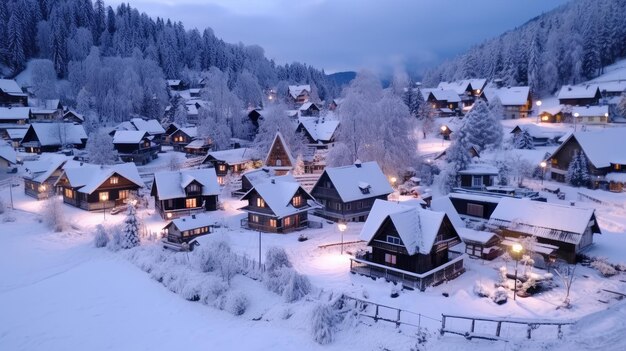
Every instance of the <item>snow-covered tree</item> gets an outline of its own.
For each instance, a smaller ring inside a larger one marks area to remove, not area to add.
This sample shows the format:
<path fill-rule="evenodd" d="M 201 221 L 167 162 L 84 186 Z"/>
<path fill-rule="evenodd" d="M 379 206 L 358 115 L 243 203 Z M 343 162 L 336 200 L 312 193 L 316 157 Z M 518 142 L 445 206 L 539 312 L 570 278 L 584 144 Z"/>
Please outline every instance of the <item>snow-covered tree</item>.
<path fill-rule="evenodd" d="M 94 240 L 94 243 L 95 247 L 99 248 L 106 247 L 109 241 L 109 237 L 103 225 L 99 224 L 96 227 L 96 232 Z"/>
<path fill-rule="evenodd" d="M 453 134 L 452 143 L 446 151 L 446 161 L 450 164 L 454 165 L 455 170 L 457 171 L 466 169 L 468 165 L 472 162 L 470 150 L 472 146 L 470 139 L 465 127 L 461 127 L 457 132 Z"/>
<path fill-rule="evenodd" d="M 45 59 L 37 59 L 31 61 L 30 66 L 32 74 L 31 79 L 33 94 L 38 98 L 44 100 L 58 98 L 59 94 L 57 93 L 55 83 L 56 85 L 57 78 L 52 61 Z"/>
<path fill-rule="evenodd" d="M 288 256 L 283 247 L 274 246 L 269 248 L 266 252 L 265 259 L 265 266 L 266 272 L 274 272 L 284 267 L 290 268 L 292 265 Z"/>
<path fill-rule="evenodd" d="M 621 98 L 618 105 L 617 109 L 621 117 L 626 118 L 626 93 L 622 93 Z"/>
<path fill-rule="evenodd" d="M 323 303 L 319 303 L 313 310 L 311 321 L 312 323 L 311 330 L 313 338 L 317 343 L 324 345 L 332 343 L 334 340 L 334 336 L 340 319 L 331 305 Z"/>
<path fill-rule="evenodd" d="M 514 147 L 518 149 L 526 149 L 530 150 L 535 148 L 532 136 L 530 134 L 524 127 L 521 132 L 514 135 L 513 140 Z"/>
<path fill-rule="evenodd" d="M 302 154 L 298 154 L 297 159 L 296 157 L 294 168 L 292 173 L 294 174 L 292 175 L 301 175 L 305 173 L 305 167 L 303 158 Z"/>
<path fill-rule="evenodd" d="M 93 39 L 91 31 L 87 28 L 81 27 L 75 30 L 70 37 L 67 43 L 67 57 L 68 61 L 81 61 L 85 59 L 90 52 L 90 50 L 93 45 Z"/>
<path fill-rule="evenodd" d="M 284 289 L 282 294 L 286 302 L 295 302 L 301 300 L 302 298 L 310 293 L 312 288 L 309 279 L 305 276 L 300 274 L 292 269 L 284 269 L 282 272 L 284 276 L 283 280 L 286 282 Z"/>
<path fill-rule="evenodd" d="M 118 152 L 115 150 L 112 137 L 108 134 L 106 129 L 102 128 L 91 133 L 86 144 L 86 150 L 91 163 L 108 165 L 116 163 L 118 159 Z"/>
<path fill-rule="evenodd" d="M 269 150 L 277 132 L 280 131 L 293 156 L 303 153 L 305 148 L 305 138 L 301 133 L 297 133 L 295 123 L 291 120 L 287 114 L 287 109 L 285 105 L 279 104 L 272 104 L 263 110 L 263 119 L 259 119 L 259 128 L 253 144 L 260 155 L 266 155 Z"/>
<path fill-rule="evenodd" d="M 64 230 L 66 225 L 66 220 L 65 215 L 63 211 L 63 206 L 62 199 L 57 196 L 50 196 L 45 202 L 43 214 L 45 222 L 49 228 L 56 232 L 60 232 Z"/>
<path fill-rule="evenodd" d="M 462 128 L 466 131 L 471 144 L 477 146 L 482 150 L 488 147 L 499 147 L 502 140 L 502 128 L 498 119 L 493 115 L 484 101 L 478 99 L 474 104 L 470 112 L 464 118 L 465 122 Z"/>
<path fill-rule="evenodd" d="M 223 115 L 221 114 L 212 113 L 210 109 L 204 108 L 199 110 L 198 119 L 198 135 L 202 137 L 210 140 L 214 150 L 224 150 L 230 148 L 232 135 L 231 134 L 231 130 L 228 125 L 228 121 L 225 120 Z"/>
<path fill-rule="evenodd" d="M 176 106 L 173 117 L 173 121 L 180 126 L 184 126 L 187 125 L 188 119 L 188 112 L 185 104 L 182 102 Z"/>
<path fill-rule="evenodd" d="M 585 154 L 576 150 L 568 167 L 566 177 L 566 181 L 573 186 L 578 187 L 584 186 L 588 186 L 590 179 L 589 171 Z"/>
<path fill-rule="evenodd" d="M 345 166 L 353 164 L 354 160 L 352 159 L 351 152 L 349 148 L 346 144 L 342 143 L 335 143 L 333 147 L 328 151 L 326 158 L 326 167 L 338 167 Z"/>
<path fill-rule="evenodd" d="M 139 220 L 136 213 L 135 207 L 130 203 L 127 208 L 127 214 L 123 224 L 121 242 L 121 249 L 129 249 L 138 246 L 140 243 L 139 225 Z"/>
<path fill-rule="evenodd" d="M 499 97 L 495 96 L 489 103 L 489 108 L 490 112 L 495 119 L 499 124 L 499 121 L 503 119 L 504 115 L 504 108 Z"/>

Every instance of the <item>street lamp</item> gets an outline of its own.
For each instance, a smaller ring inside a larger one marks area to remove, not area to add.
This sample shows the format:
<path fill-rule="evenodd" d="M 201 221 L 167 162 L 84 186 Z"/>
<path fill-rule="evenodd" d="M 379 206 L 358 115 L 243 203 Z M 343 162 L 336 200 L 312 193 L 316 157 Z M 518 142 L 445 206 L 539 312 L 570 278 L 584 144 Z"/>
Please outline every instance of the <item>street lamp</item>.
<path fill-rule="evenodd" d="M 443 125 L 442 127 L 441 125 L 442 137 L 442 146 L 444 145 L 445 133 L 447 130 L 448 129 L 447 126 Z"/>
<path fill-rule="evenodd" d="M 537 100 L 536 102 L 537 110 L 537 123 L 539 123 L 539 107 L 542 105 L 542 101 L 541 100 Z"/>
<path fill-rule="evenodd" d="M 343 245 L 344 241 L 343 236 L 344 231 L 347 229 L 347 225 L 345 223 L 341 222 L 336 225 L 341 233 L 341 255 L 343 255 Z"/>
<path fill-rule="evenodd" d="M 580 115 L 577 111 L 575 114 L 574 112 L 574 119 L 575 133 L 577 130 L 577 120 Z"/>
<path fill-rule="evenodd" d="M 100 198 L 99 198 L 102 204 L 103 214 L 103 221 L 107 220 L 106 219 L 105 210 L 105 206 L 106 202 L 108 199 L 108 193 L 104 192 L 101 192 L 100 194 Z"/>
<path fill-rule="evenodd" d="M 518 263 L 521 258 L 523 250 L 522 244 L 516 243 L 512 245 L 511 252 L 511 257 L 515 260 L 516 264 L 515 263 L 514 290 L 514 300 L 516 300 L 517 290 L 517 281 Z"/>
<path fill-rule="evenodd" d="M 540 164 L 540 165 L 542 169 L 542 176 L 541 183 L 543 186 L 543 183 L 545 175 L 545 170 L 547 166 L 547 163 L 544 161 L 543 160 Z"/>

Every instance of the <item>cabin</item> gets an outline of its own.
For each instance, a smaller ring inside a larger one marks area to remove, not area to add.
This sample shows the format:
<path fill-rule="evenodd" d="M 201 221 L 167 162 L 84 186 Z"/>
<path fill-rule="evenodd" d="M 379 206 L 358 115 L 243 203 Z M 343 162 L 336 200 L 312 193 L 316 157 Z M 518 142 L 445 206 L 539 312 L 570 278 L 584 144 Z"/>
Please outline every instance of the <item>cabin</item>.
<path fill-rule="evenodd" d="M 41 156 L 39 160 L 33 161 L 24 161 L 24 173 L 23 177 L 24 183 L 24 190 L 25 194 L 39 200 L 48 198 L 51 194 L 55 194 L 55 183 L 62 174 L 64 165 L 66 165 L 67 160 L 66 156 L 57 154 L 46 154 Z"/>
<path fill-rule="evenodd" d="M 458 174 L 460 178 L 460 184 L 461 188 L 472 189 L 483 189 L 494 185 L 496 177 L 500 174 L 496 167 L 486 164 L 474 164 L 470 164 L 466 169 L 458 171 Z"/>
<path fill-rule="evenodd" d="M 474 221 L 482 221 L 488 219 L 493 211 L 494 211 L 502 196 L 494 194 L 476 194 L 465 192 L 452 192 L 448 196 L 454 208 L 460 217 L 464 219 L 468 219 Z"/>
<path fill-rule="evenodd" d="M 31 108 L 29 107 L 0 107 L 0 124 L 7 125 L 24 125 L 28 123 L 32 117 Z"/>
<path fill-rule="evenodd" d="M 15 150 L 11 146 L 7 145 L 0 145 L 0 172 L 5 173 L 11 170 L 17 163 L 17 158 Z"/>
<path fill-rule="evenodd" d="M 153 119 L 132 118 L 129 122 L 134 128 L 127 130 L 146 131 L 149 135 L 154 137 L 154 142 L 160 142 L 163 138 L 166 132 L 157 119 Z"/>
<path fill-rule="evenodd" d="M 63 121 L 66 122 L 70 123 L 81 124 L 85 122 L 85 116 L 71 109 L 64 113 L 63 117 Z"/>
<path fill-rule="evenodd" d="M 616 97 L 620 97 L 626 90 L 626 80 L 615 80 L 617 81 L 598 82 L 597 85 L 603 99 L 608 99 Z"/>
<path fill-rule="evenodd" d="M 339 121 L 332 118 L 321 117 L 317 118 L 312 117 L 310 118 L 300 118 L 296 131 L 298 133 L 303 133 L 307 141 L 308 146 L 318 149 L 327 149 L 329 145 L 334 142 L 335 135 L 339 125 Z"/>
<path fill-rule="evenodd" d="M 626 150 L 626 128 L 607 128 L 601 130 L 573 133 L 562 143 L 546 161 L 548 164 L 551 179 L 560 182 L 565 182 L 568 169 L 575 152 L 582 152 L 587 160 L 587 164 L 592 183 L 591 186 L 595 188 L 600 187 L 603 183 L 606 184 L 606 178 L 609 174 L 616 173 L 620 176 L 626 171 L 626 160 L 623 156 L 623 150 Z"/>
<path fill-rule="evenodd" d="M 63 116 L 63 105 L 61 104 L 59 99 L 41 99 L 31 98 L 29 101 L 29 105 L 31 108 L 32 117 L 31 118 L 31 122 L 40 122 L 61 121 Z"/>
<path fill-rule="evenodd" d="M 503 119 L 515 119 L 526 118 L 531 114 L 533 106 L 529 87 L 525 86 L 506 87 L 496 88 L 492 86 L 485 88 L 482 95 L 488 103 L 492 101 L 497 97 L 500 101 L 503 108 Z"/>
<path fill-rule="evenodd" d="M 313 197 L 296 182 L 289 179 L 291 177 L 273 177 L 259 182 L 241 198 L 242 201 L 246 200 L 248 205 L 239 209 L 247 213 L 247 217 L 241 221 L 242 228 L 263 232 L 278 233 L 287 233 L 307 228 L 308 226 L 308 212 L 316 207 Z"/>
<path fill-rule="evenodd" d="M 274 178 L 285 181 L 298 182 L 290 173 L 280 176 L 276 175 L 276 173 L 273 169 L 269 168 L 259 168 L 246 171 L 246 172 L 241 175 L 241 188 L 234 191 L 230 194 L 234 197 L 241 197 L 244 195 L 256 185 L 261 183 L 272 178 Z"/>
<path fill-rule="evenodd" d="M 571 113 L 575 124 L 607 124 L 609 121 L 609 106 L 605 105 L 600 106 L 573 106 Z"/>
<path fill-rule="evenodd" d="M 219 184 L 224 185 L 226 176 L 229 174 L 239 174 L 245 170 L 247 165 L 255 159 L 255 150 L 248 148 L 240 148 L 236 149 L 209 152 L 204 159 L 202 163 L 211 165 L 215 170 Z"/>
<path fill-rule="evenodd" d="M 19 86 L 15 80 L 7 79 L 0 79 L 0 106 L 28 106 L 28 94 L 23 91 Z"/>
<path fill-rule="evenodd" d="M 165 133 L 162 137 L 161 142 L 164 145 L 172 145 L 171 135 L 178 130 L 181 126 L 176 123 L 172 122 L 173 123 L 169 123 L 165 129 Z"/>
<path fill-rule="evenodd" d="M 562 87 L 557 95 L 560 105 L 585 106 L 594 105 L 598 105 L 600 100 L 602 97 L 601 93 L 597 85 L 591 85 L 587 84 L 582 86 L 564 85 Z"/>
<path fill-rule="evenodd" d="M 5 129 L 3 134 L 2 132 L 2 137 L 5 139 L 10 140 L 11 146 L 16 149 L 18 148 L 28 129 L 27 130 L 28 125 L 24 125 L 25 128 L 15 128 Z"/>
<path fill-rule="evenodd" d="M 308 85 L 288 85 L 288 92 L 293 104 L 297 105 L 301 105 L 309 101 L 311 91 L 311 87 L 307 84 Z"/>
<path fill-rule="evenodd" d="M 463 106 L 462 106 L 464 110 L 470 108 L 473 104 L 476 98 L 478 98 L 482 93 L 486 85 L 487 81 L 486 79 L 464 79 L 464 80 L 449 82 L 440 82 L 437 88 L 443 90 L 450 90 L 454 91 L 458 95 L 459 95 Z"/>
<path fill-rule="evenodd" d="M 265 166 L 271 168 L 275 170 L 277 175 L 281 175 L 285 174 L 290 171 L 296 166 L 296 162 L 292 155 L 288 145 L 279 130 L 276 134 L 274 139 L 268 152 L 268 154 L 265 160 Z"/>
<path fill-rule="evenodd" d="M 454 90 L 432 89 L 421 89 L 420 91 L 425 102 L 429 103 L 434 110 L 436 110 L 439 117 L 446 117 L 460 114 L 460 109 L 459 104 L 462 102 L 460 97 Z"/>
<path fill-rule="evenodd" d="M 478 147 L 472 145 L 472 146 L 469 147 L 468 152 L 470 154 L 471 158 L 480 158 L 480 152 L 478 151 Z M 446 159 L 447 151 L 447 147 L 446 150 L 443 151 L 434 157 L 434 160 L 438 160 L 441 159 L 445 160 Z"/>
<path fill-rule="evenodd" d="M 315 214 L 321 217 L 338 222 L 357 221 L 362 222 L 366 220 L 376 199 L 386 200 L 393 190 L 388 180 L 376 162 L 372 161 L 341 167 L 334 167 L 326 168 L 312 189 L 311 194 L 320 203 L 321 208 L 316 209 Z"/>
<path fill-rule="evenodd" d="M 109 166 L 82 163 L 66 167 L 54 185 L 60 188 L 63 198 L 64 203 L 89 211 L 104 210 L 123 205 L 127 202 L 132 192 L 136 193 L 139 189 L 145 187 L 134 163 L 126 163 Z"/>
<path fill-rule="evenodd" d="M 167 171 L 155 173 L 151 194 L 154 198 L 155 202 L 155 207 L 157 211 L 163 219 L 169 219 L 200 212 L 217 210 L 220 189 L 214 168 L 206 169 L 188 169 L 176 171 Z"/>
<path fill-rule="evenodd" d="M 138 165 L 144 165 L 157 158 L 160 150 L 160 145 L 156 144 L 152 141 L 154 137 L 150 136 L 146 131 L 139 131 L 117 130 L 113 137 L 113 144 L 118 153 L 121 160 L 125 162 L 132 162 Z"/>
<path fill-rule="evenodd" d="M 540 146 L 555 145 L 559 143 L 559 139 L 567 133 L 565 131 L 557 129 L 544 127 L 538 125 L 532 124 L 526 124 L 524 125 L 518 125 L 513 128 L 511 132 L 514 136 L 518 136 L 525 130 L 532 137 L 532 142 L 535 147 Z"/>
<path fill-rule="evenodd" d="M 589 248 L 593 244 L 593 234 L 601 234 L 595 215 L 595 209 L 575 207 L 529 200 L 525 199 L 502 198 L 489 219 L 488 225 L 493 228 L 497 228 L 501 236 L 512 241 L 522 238 L 532 236 L 537 238 L 538 243 L 555 247 L 554 252 L 537 252 L 546 255 L 554 254 L 571 264 L 577 263 L 577 255 Z"/>
<path fill-rule="evenodd" d="M 550 108 L 541 109 L 538 115 L 541 122 L 544 123 L 560 123 L 564 122 L 564 115 L 563 111 L 564 107 L 564 106 L 560 105 Z"/>
<path fill-rule="evenodd" d="M 183 147 L 183 151 L 188 155 L 195 156 L 200 156 L 207 155 L 208 151 L 212 149 L 213 145 L 210 138 L 199 138 L 201 139 L 196 139 L 192 141 L 188 144 Z"/>
<path fill-rule="evenodd" d="M 185 89 L 185 84 L 181 81 L 183 80 L 175 79 L 169 79 L 166 81 L 169 89 L 173 91 L 181 91 Z"/>
<path fill-rule="evenodd" d="M 87 135 L 82 125 L 78 125 L 71 123 L 36 123 L 30 125 L 20 144 L 27 153 L 55 152 L 67 148 L 83 149 L 86 145 Z"/>
<path fill-rule="evenodd" d="M 463 261 L 463 255 L 455 255 L 450 248 L 461 243 L 459 235 L 454 226 L 445 213 L 426 210 L 418 206 L 405 205 L 400 203 L 384 201 L 379 199 L 375 201 L 371 212 L 360 233 L 360 238 L 372 249 L 361 258 L 351 259 L 351 272 L 374 277 L 382 277 L 388 280 L 400 283 L 411 288 L 416 288 L 424 291 L 426 287 L 439 284 L 445 281 L 453 279 L 464 272 Z"/>
<path fill-rule="evenodd" d="M 214 228 L 216 227 L 216 219 L 208 214 L 204 213 L 199 213 L 188 216 L 180 217 L 169 222 L 162 230 L 165 237 L 168 242 L 177 244 L 188 243 L 195 238 L 212 233 Z"/>
<path fill-rule="evenodd" d="M 175 151 L 183 151 L 185 146 L 187 145 L 197 138 L 197 127 L 182 127 L 173 132 L 169 137 L 170 143 Z"/>
<path fill-rule="evenodd" d="M 315 103 L 311 102 L 307 102 L 301 105 L 299 109 L 299 114 L 300 116 L 311 117 L 318 117 L 320 114 L 320 109 Z"/>
<path fill-rule="evenodd" d="M 340 106 L 343 101 L 343 99 L 341 98 L 336 98 L 332 100 L 329 105 L 328 108 L 330 111 L 334 111 Z"/>

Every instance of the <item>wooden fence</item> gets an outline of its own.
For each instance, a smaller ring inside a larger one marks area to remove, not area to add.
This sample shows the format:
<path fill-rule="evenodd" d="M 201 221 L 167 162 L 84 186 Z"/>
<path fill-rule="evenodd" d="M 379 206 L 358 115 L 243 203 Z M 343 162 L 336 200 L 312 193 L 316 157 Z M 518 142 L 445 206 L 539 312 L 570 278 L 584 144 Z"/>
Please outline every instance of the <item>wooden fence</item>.
<path fill-rule="evenodd" d="M 586 199 L 602 205 L 614 207 L 622 209 L 626 209 L 626 206 L 622 203 L 617 203 L 606 201 L 601 200 L 584 193 L 580 192 L 577 192 L 577 193 L 581 199 Z"/>
<path fill-rule="evenodd" d="M 354 307 L 358 312 L 358 316 L 369 318 L 376 322 L 381 321 L 395 324 L 396 329 L 402 326 L 407 326 L 420 329 L 429 327 L 435 329 L 441 322 L 441 320 L 423 314 L 381 304 L 348 296 L 344 294 L 341 298 L 344 304 Z"/>

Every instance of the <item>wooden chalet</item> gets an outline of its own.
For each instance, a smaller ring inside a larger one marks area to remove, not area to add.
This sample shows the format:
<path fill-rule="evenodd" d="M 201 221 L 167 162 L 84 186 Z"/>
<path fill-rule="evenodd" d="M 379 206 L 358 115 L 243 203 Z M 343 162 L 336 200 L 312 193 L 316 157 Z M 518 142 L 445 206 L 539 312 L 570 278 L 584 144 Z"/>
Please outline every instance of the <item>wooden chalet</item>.
<path fill-rule="evenodd" d="M 267 156 L 265 160 L 265 166 L 271 168 L 275 170 L 277 175 L 281 175 L 286 173 L 293 169 L 296 164 L 295 160 L 292 155 L 288 145 L 280 132 L 277 132 L 269 150 Z"/>
<path fill-rule="evenodd" d="M 605 105 L 600 106 L 573 106 L 571 113 L 575 123 L 580 124 L 607 124 L 609 121 L 609 106 Z"/>
<path fill-rule="evenodd" d="M 498 88 L 491 86 L 485 88 L 482 95 L 488 103 L 492 101 L 497 97 L 500 101 L 503 108 L 503 119 L 519 119 L 528 117 L 532 112 L 533 104 L 529 87 L 525 86 L 507 87 Z"/>
<path fill-rule="evenodd" d="M 169 222 L 163 229 L 163 234 L 168 242 L 180 244 L 189 242 L 198 237 L 212 233 L 216 225 L 216 218 L 205 213 L 199 213 L 188 216 L 180 217 Z"/>
<path fill-rule="evenodd" d="M 429 103 L 436 112 L 439 117 L 445 117 L 459 115 L 461 110 L 459 105 L 461 102 L 461 97 L 453 90 L 436 89 L 421 89 L 419 90 L 425 102 Z"/>
<path fill-rule="evenodd" d="M 241 188 L 236 190 L 232 192 L 232 196 L 237 197 L 241 197 L 251 190 L 254 186 L 272 178 L 276 178 L 282 181 L 298 182 L 291 174 L 286 174 L 281 176 L 277 176 L 275 170 L 268 168 L 259 168 L 257 169 L 249 170 L 241 175 Z"/>
<path fill-rule="evenodd" d="M 71 123 L 80 124 L 84 123 L 85 119 L 84 115 L 70 109 L 70 110 L 66 111 L 63 116 L 63 121 L 66 122 Z"/>
<path fill-rule="evenodd" d="M 370 214 L 360 234 L 360 238 L 366 242 L 371 247 L 371 251 L 361 258 L 351 259 L 351 272 L 374 277 L 382 277 L 422 291 L 428 286 L 435 285 L 453 279 L 464 272 L 463 261 L 463 255 L 458 255 L 450 252 L 450 248 L 462 242 L 459 235 L 449 219 L 445 213 L 425 210 L 417 206 L 409 206 L 398 203 L 381 200 L 376 200 Z"/>
<path fill-rule="evenodd" d="M 326 149 L 335 141 L 335 135 L 339 125 L 339 121 L 333 118 L 317 117 L 311 117 L 309 118 L 305 117 L 300 119 L 296 131 L 298 133 L 303 133 L 307 141 L 309 147 L 312 147 L 318 149 Z"/>
<path fill-rule="evenodd" d="M 596 131 L 580 132 L 571 134 L 554 152 L 546 161 L 548 163 L 551 176 L 552 179 L 561 182 L 565 182 L 568 169 L 575 152 L 582 152 L 586 158 L 592 185 L 594 188 L 601 187 L 605 185 L 610 189 L 610 185 L 605 178 L 614 175 L 618 177 L 626 172 L 626 159 L 623 155 L 626 148 L 626 129 L 622 128 L 607 128 Z"/>
<path fill-rule="evenodd" d="M 35 98 L 29 100 L 29 105 L 31 108 L 32 117 L 31 118 L 31 122 L 40 122 L 61 121 L 63 118 L 63 105 L 61 104 L 59 99 L 33 99 Z"/>
<path fill-rule="evenodd" d="M 316 210 L 315 215 L 334 221 L 365 221 L 376 199 L 385 200 L 394 191 L 376 161 L 341 167 L 326 168 L 312 189 L 311 194 L 322 206 Z"/>
<path fill-rule="evenodd" d="M 28 125 L 24 125 L 23 128 L 10 128 L 4 129 L 4 133 L 0 132 L 0 134 L 5 140 L 10 140 L 12 148 L 16 149 L 18 148 L 28 129 Z M 1 127 L 0 130 L 1 132 Z"/>
<path fill-rule="evenodd" d="M 183 151 L 185 146 L 187 145 L 197 138 L 197 127 L 182 127 L 179 128 L 171 134 L 169 136 L 170 143 L 173 147 L 175 151 Z"/>
<path fill-rule="evenodd" d="M 454 208 L 461 218 L 480 221 L 490 218 L 491 215 L 500 201 L 500 200 L 503 197 L 495 194 L 477 194 L 462 192 L 452 192 L 448 196 Z"/>
<path fill-rule="evenodd" d="M 312 116 L 317 118 L 320 114 L 320 109 L 315 103 L 311 102 L 306 102 L 300 106 L 299 111 L 300 116 L 310 117 Z"/>
<path fill-rule="evenodd" d="M 166 81 L 169 89 L 173 91 L 181 91 L 185 89 L 185 85 L 182 80 L 178 79 L 169 79 Z"/>
<path fill-rule="evenodd" d="M 303 229 L 308 227 L 308 211 L 312 210 L 315 206 L 313 197 L 296 182 L 291 180 L 291 177 L 274 177 L 258 183 L 240 199 L 248 201 L 248 205 L 240 209 L 248 214 L 247 218 L 244 218 L 241 223 L 242 227 L 252 230 L 264 232 L 286 233 Z"/>
<path fill-rule="evenodd" d="M 554 145 L 559 143 L 559 139 L 564 136 L 566 132 L 557 129 L 545 127 L 533 124 L 527 124 L 523 125 L 517 125 L 512 129 L 511 134 L 516 136 L 520 134 L 525 130 L 531 136 L 533 145 L 538 146 Z"/>
<path fill-rule="evenodd" d="M 585 106 L 592 105 L 597 105 L 602 97 L 599 89 L 597 85 L 590 85 L 589 84 L 580 86 L 563 85 L 557 96 L 561 105 Z"/>
<path fill-rule="evenodd" d="M 21 142 L 20 146 L 24 148 L 25 152 L 30 153 L 56 152 L 65 148 L 74 148 L 81 149 L 85 147 L 87 139 L 87 135 L 82 125 L 78 125 L 71 123 L 37 123 L 31 124 Z"/>
<path fill-rule="evenodd" d="M 155 200 L 155 207 L 157 211 L 163 219 L 169 219 L 200 212 L 217 210 L 218 198 L 220 189 L 214 169 L 210 168 L 206 169 L 189 169 L 174 171 L 159 172 L 155 173 L 154 182 L 151 190 L 151 194 Z"/>
<path fill-rule="evenodd" d="M 157 158 L 160 150 L 160 145 L 153 142 L 154 138 L 144 131 L 137 131 L 117 130 L 113 137 L 113 144 L 118 153 L 121 160 L 125 162 L 132 162 L 138 165 L 144 165 Z"/>
<path fill-rule="evenodd" d="M 496 167 L 486 164 L 478 164 L 474 163 L 469 165 L 466 169 L 458 171 L 458 174 L 460 178 L 460 184 L 461 188 L 472 189 L 483 189 L 495 185 L 495 180 L 499 173 L 498 169 Z"/>
<path fill-rule="evenodd" d="M 200 138 L 192 141 L 188 144 L 183 147 L 183 151 L 188 155 L 192 155 L 199 156 L 205 155 L 213 148 L 212 142 L 210 138 Z"/>
<path fill-rule="evenodd" d="M 39 200 L 48 198 L 52 194 L 56 194 L 55 183 L 61 175 L 63 171 L 63 167 L 66 163 L 67 159 L 64 155 L 54 154 L 45 154 L 47 155 L 42 155 L 40 159 L 35 161 L 24 161 L 24 168 L 25 172 L 23 176 L 24 184 L 24 190 L 25 194 Z"/>
<path fill-rule="evenodd" d="M 209 152 L 201 163 L 210 165 L 214 168 L 217 175 L 218 183 L 222 185 L 225 183 L 225 178 L 229 173 L 234 175 L 242 173 L 246 168 L 247 165 L 255 159 L 255 150 L 248 148 L 239 148 L 235 149 Z"/>
<path fill-rule="evenodd" d="M 13 168 L 13 166 L 17 164 L 16 152 L 11 146 L 7 145 L 0 145 L 0 171 L 6 172 Z"/>
<path fill-rule="evenodd" d="M 23 91 L 16 82 L 15 80 L 7 79 L 0 79 L 0 106 L 28 106 L 28 94 Z"/>
<path fill-rule="evenodd" d="M 308 85 L 289 85 L 288 89 L 289 95 L 291 99 L 293 104 L 301 105 L 309 101 L 311 91 L 311 87 L 307 84 Z"/>
<path fill-rule="evenodd" d="M 546 256 L 554 254 L 572 264 L 577 263 L 577 255 L 592 245 L 594 234 L 601 234 L 593 209 L 575 207 L 522 199 L 502 198 L 495 210 L 491 215 L 488 224 L 491 228 L 498 228 L 501 235 L 506 239 L 517 239 L 530 236 L 537 237 L 538 243 L 555 247 L 554 251 L 537 252 Z"/>
<path fill-rule="evenodd" d="M 81 163 L 69 167 L 65 167 L 55 186 L 60 187 L 63 197 L 63 201 L 68 204 L 89 211 L 108 209 L 125 204 L 132 192 L 136 192 L 145 185 L 140 177 L 135 164 L 131 163 L 118 164 L 111 166 L 105 166 Z"/>
<path fill-rule="evenodd" d="M 0 107 L 0 124 L 5 125 L 20 125 L 24 125 L 28 123 L 32 117 L 31 108 L 29 107 L 14 107 L 10 106 L 8 107 Z"/>
<path fill-rule="evenodd" d="M 539 115 L 538 113 L 539 118 L 542 123 L 560 123 L 564 122 L 564 118 L 563 107 L 562 105 L 558 105 L 558 106 L 550 108 L 540 110 Z"/>

